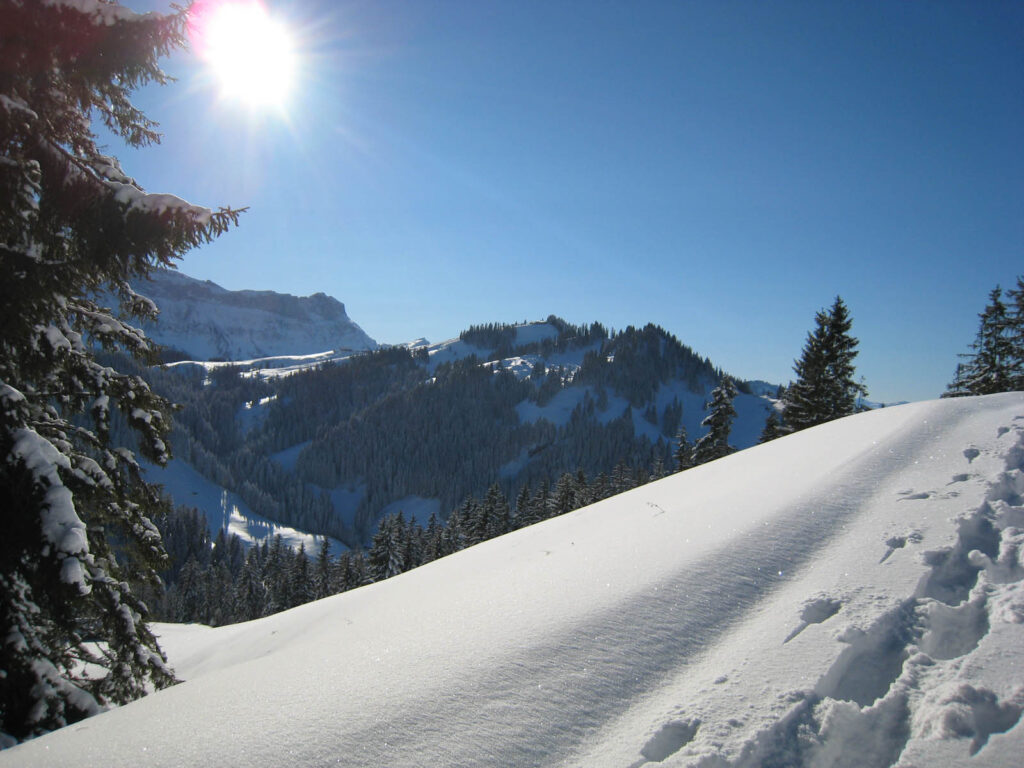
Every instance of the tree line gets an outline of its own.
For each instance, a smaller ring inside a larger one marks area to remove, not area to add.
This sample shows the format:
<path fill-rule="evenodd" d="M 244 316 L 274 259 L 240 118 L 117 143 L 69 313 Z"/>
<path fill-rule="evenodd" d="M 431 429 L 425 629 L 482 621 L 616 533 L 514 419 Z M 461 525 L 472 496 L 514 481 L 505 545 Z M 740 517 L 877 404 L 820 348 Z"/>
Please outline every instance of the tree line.
<path fill-rule="evenodd" d="M 493 483 L 481 497 L 469 496 L 444 519 L 432 514 L 425 527 L 401 511 L 382 517 L 369 546 L 331 556 L 327 537 L 322 537 L 315 553 L 286 545 L 279 535 L 248 549 L 238 536 L 221 529 L 212 538 L 204 515 L 194 508 L 178 507 L 155 518 L 170 560 L 162 574 L 163 589 L 142 589 L 154 620 L 184 623 L 196 622 L 216 626 L 261 618 L 311 601 L 390 578 L 482 542 L 577 509 L 666 476 L 666 465 L 659 459 L 649 467 L 619 462 L 610 474 L 600 473 L 590 478 L 581 470 L 562 473 L 553 483 L 546 479 L 533 488 L 526 483 L 511 502 L 498 483 Z"/>

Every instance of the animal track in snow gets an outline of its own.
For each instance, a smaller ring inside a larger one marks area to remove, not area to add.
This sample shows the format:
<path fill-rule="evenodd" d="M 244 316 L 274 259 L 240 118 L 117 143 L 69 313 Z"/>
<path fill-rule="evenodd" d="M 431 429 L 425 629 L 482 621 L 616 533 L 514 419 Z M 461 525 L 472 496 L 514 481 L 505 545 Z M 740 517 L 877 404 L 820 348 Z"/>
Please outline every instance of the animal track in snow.
<path fill-rule="evenodd" d="M 822 623 L 836 614 L 842 608 L 842 601 L 827 598 L 819 598 L 806 603 L 801 613 L 801 623 L 784 639 L 783 644 L 787 643 L 798 635 L 805 629 L 812 624 Z"/>
<path fill-rule="evenodd" d="M 949 484 L 964 482 L 968 480 L 970 476 L 968 473 L 961 473 L 959 474 L 953 475 Z"/>
<path fill-rule="evenodd" d="M 978 448 L 973 447 L 969 447 L 963 450 L 963 454 L 968 461 L 970 463 L 981 454 Z"/>

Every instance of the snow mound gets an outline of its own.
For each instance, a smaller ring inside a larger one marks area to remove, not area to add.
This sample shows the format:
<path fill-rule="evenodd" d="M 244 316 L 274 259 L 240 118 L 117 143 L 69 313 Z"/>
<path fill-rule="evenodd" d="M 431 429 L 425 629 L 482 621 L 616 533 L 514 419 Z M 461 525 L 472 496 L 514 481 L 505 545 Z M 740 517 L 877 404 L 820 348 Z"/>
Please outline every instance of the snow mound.
<path fill-rule="evenodd" d="M 267 765 L 665 766 L 1014 766 L 1024 746 L 1024 394 L 910 404 L 861 414 L 744 451 L 478 546 L 389 580 L 253 622 L 220 628 L 157 626 L 183 684 L 1 753 L 1 766 Z"/>

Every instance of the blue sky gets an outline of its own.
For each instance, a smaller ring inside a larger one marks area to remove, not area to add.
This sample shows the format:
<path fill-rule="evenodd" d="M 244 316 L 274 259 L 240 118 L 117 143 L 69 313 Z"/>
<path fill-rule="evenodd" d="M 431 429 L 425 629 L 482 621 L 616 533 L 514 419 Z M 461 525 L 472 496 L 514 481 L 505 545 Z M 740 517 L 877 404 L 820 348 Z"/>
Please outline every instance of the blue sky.
<path fill-rule="evenodd" d="M 164 143 L 137 152 L 110 146 L 144 187 L 207 205 L 250 206 L 238 228 L 180 262 L 183 272 L 234 289 L 271 289 L 304 296 L 321 290 L 344 302 L 351 317 L 380 342 L 449 338 L 471 323 L 541 319 L 552 312 L 578 323 L 597 320 L 614 328 L 655 322 L 735 376 L 787 382 L 816 312 L 841 294 L 851 310 L 861 350 L 857 363 L 874 400 L 922 400 L 940 395 L 977 329 L 977 316 L 995 284 L 1010 287 L 1024 264 L 1024 2 L 687 2 L 548 0 L 438 2 L 267 0 L 272 12 L 293 27 L 303 64 L 283 114 L 223 101 L 200 62 L 179 53 L 165 64 L 178 83 L 139 92 L 136 102 L 162 125 Z M 137 10 L 166 8 L 167 3 L 125 0 Z"/>

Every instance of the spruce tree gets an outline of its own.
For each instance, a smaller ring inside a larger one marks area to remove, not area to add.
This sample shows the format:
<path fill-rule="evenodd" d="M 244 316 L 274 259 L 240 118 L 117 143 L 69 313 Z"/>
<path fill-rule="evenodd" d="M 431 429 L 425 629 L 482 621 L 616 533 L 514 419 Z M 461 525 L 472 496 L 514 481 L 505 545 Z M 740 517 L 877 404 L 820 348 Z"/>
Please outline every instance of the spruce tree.
<path fill-rule="evenodd" d="M 374 537 L 368 555 L 369 575 L 373 581 L 381 581 L 403 572 L 404 562 L 406 551 L 406 529 L 403 515 L 400 511 L 397 515 L 390 515 L 383 518 L 380 522 L 378 530 Z"/>
<path fill-rule="evenodd" d="M 170 195 L 147 195 L 114 158 L 101 154 L 89 122 L 95 118 L 133 147 L 158 141 L 155 124 L 129 102 L 134 88 L 167 81 L 157 60 L 184 43 L 185 13 L 138 15 L 113 3 L 0 0 L 0 304 L 0 485 L 5 516 L 0 559 L 0 742 L 27 738 L 78 720 L 112 703 L 123 703 L 174 681 L 146 620 L 147 610 L 128 585 L 156 581 L 154 568 L 165 559 L 159 534 L 150 519 L 161 506 L 157 493 L 143 482 L 134 452 L 112 444 L 110 422 L 122 420 L 137 433 L 137 453 L 158 464 L 169 459 L 167 405 L 140 379 L 96 362 L 97 349 L 123 350 L 145 363 L 154 358 L 149 341 L 129 321 L 156 315 L 155 306 L 128 285 L 226 230 L 238 213 L 198 208 Z M 105 676 L 83 676 L 83 661 L 106 668 Z M 119 309 L 111 311 L 100 296 L 110 296 Z"/>
<path fill-rule="evenodd" d="M 507 533 L 511 528 L 511 515 L 507 499 L 498 484 L 494 483 L 488 488 L 483 504 L 486 510 L 485 518 L 487 523 L 486 538 L 493 538 Z"/>
<path fill-rule="evenodd" d="M 981 395 L 1010 391 L 1020 385 L 1021 348 L 1015 344 L 1015 336 L 1020 333 L 1021 322 L 1017 309 L 1022 300 L 1016 292 L 1011 291 L 1017 312 L 1011 313 L 1003 302 L 1001 289 L 998 285 L 990 292 L 988 304 L 980 315 L 979 329 L 975 340 L 971 346 L 972 352 L 962 355 L 966 361 L 958 366 L 954 380 L 947 388 L 946 396 Z M 1018 290 L 1024 289 L 1018 280 Z"/>
<path fill-rule="evenodd" d="M 332 594 L 331 563 L 328 538 L 325 536 L 320 538 L 315 567 L 311 581 L 311 598 L 316 601 Z"/>
<path fill-rule="evenodd" d="M 855 372 L 853 361 L 857 354 L 858 340 L 850 334 L 852 320 L 845 304 L 838 295 L 830 311 L 821 310 L 815 314 L 815 328 L 809 333 L 800 358 L 793 364 L 797 379 L 785 390 L 783 417 L 787 430 L 796 431 L 855 413 L 858 397 L 868 394 L 865 386 L 854 379 Z"/>
<path fill-rule="evenodd" d="M 767 443 L 784 435 L 784 431 L 782 425 L 774 408 L 769 412 L 763 429 L 758 440 L 759 444 Z"/>
<path fill-rule="evenodd" d="M 443 526 L 438 519 L 437 514 L 432 512 L 428 520 L 428 524 L 424 534 L 423 543 L 422 562 L 425 564 L 438 559 L 444 556 L 443 541 Z"/>
<path fill-rule="evenodd" d="M 702 422 L 702 426 L 708 427 L 708 432 L 697 440 L 694 445 L 692 461 L 693 465 L 697 465 L 721 458 L 736 450 L 727 443 L 733 420 L 737 415 L 732 403 L 737 393 L 735 386 L 730 378 L 726 375 L 719 386 L 711 392 L 711 401 L 707 406 L 709 413 Z"/>
<path fill-rule="evenodd" d="M 1024 277 L 1017 276 L 1016 287 L 1007 292 L 1012 301 L 1008 309 L 1008 334 L 1011 346 L 1010 383 L 1011 389 L 1015 391 L 1024 391 Z"/>
<path fill-rule="evenodd" d="M 689 442 L 685 426 L 680 425 L 676 438 L 676 448 L 673 455 L 676 465 L 676 471 L 683 471 L 693 466 L 693 447 Z"/>
<path fill-rule="evenodd" d="M 867 389 L 863 384 L 855 381 L 855 368 L 853 362 L 857 355 L 858 340 L 851 335 L 852 319 L 846 306 L 841 297 L 837 296 L 828 316 L 826 343 L 826 415 L 826 422 L 852 414 L 857 410 L 859 398 L 867 395 Z"/>

